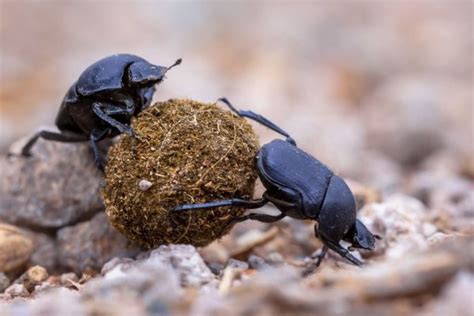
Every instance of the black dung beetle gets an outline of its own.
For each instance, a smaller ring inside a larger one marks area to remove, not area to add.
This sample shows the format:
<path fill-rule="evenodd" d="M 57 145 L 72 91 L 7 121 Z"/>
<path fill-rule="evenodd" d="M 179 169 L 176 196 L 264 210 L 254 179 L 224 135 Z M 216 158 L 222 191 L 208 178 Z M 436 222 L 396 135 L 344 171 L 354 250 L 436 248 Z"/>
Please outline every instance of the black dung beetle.
<path fill-rule="evenodd" d="M 113 137 L 124 132 L 134 137 L 133 129 L 129 126 L 132 117 L 136 115 L 150 105 L 155 90 L 155 86 L 161 82 L 168 70 L 181 63 L 181 58 L 169 67 L 165 67 L 154 65 L 140 57 L 128 54 L 117 54 L 102 59 L 92 64 L 83 72 L 75 83 L 71 86 L 62 102 L 55 122 L 60 132 L 55 132 L 44 130 L 38 131 L 25 145 L 22 149 L 22 155 L 29 156 L 31 148 L 40 137 L 49 140 L 64 142 L 76 142 L 89 141 L 94 154 L 96 164 L 99 169 L 103 170 L 103 161 L 97 146 L 97 142 L 107 137 Z"/>
<path fill-rule="evenodd" d="M 297 147 L 295 141 L 283 130 L 267 119 L 251 111 L 240 111 L 234 108 L 227 99 L 221 98 L 223 102 L 234 112 L 241 117 L 247 117 L 265 126 L 286 137 L 286 141 L 276 139 L 265 145 L 260 149 L 256 158 L 258 174 L 266 190 L 262 198 L 254 200 L 244 200 L 239 198 L 195 204 L 188 204 L 177 206 L 171 211 L 177 212 L 228 206 L 241 207 L 251 209 L 259 208 L 271 201 L 282 213 L 276 216 L 264 214 L 253 213 L 233 219 L 230 225 L 250 219 L 268 223 L 275 222 L 287 216 L 292 218 L 305 220 L 309 219 L 317 222 L 314 228 L 316 237 L 320 238 L 324 244 L 316 265 L 319 265 L 329 249 L 334 251 L 354 264 L 359 266 L 363 263 L 340 245 L 341 239 L 352 244 L 349 249 L 356 248 L 374 250 L 376 237 L 356 217 L 356 207 L 355 200 L 351 191 L 343 179 L 336 175 L 327 167 L 312 156 Z"/>

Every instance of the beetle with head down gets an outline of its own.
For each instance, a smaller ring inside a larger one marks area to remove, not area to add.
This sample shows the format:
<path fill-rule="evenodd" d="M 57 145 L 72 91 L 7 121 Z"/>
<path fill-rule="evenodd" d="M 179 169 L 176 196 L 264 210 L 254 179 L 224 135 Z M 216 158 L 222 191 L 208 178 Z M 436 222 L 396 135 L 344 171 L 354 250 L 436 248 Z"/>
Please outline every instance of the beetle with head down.
<path fill-rule="evenodd" d="M 262 146 L 258 153 L 256 158 L 259 177 L 266 189 L 261 199 L 247 200 L 236 198 L 225 200 L 204 203 L 179 205 L 174 208 L 173 212 L 194 211 L 226 206 L 244 207 L 250 209 L 257 209 L 270 202 L 276 206 L 281 213 L 277 216 L 264 214 L 253 213 L 234 219 L 230 225 L 247 220 L 255 220 L 267 223 L 277 222 L 287 216 L 296 219 L 317 221 L 314 227 L 316 237 L 320 238 L 324 246 L 318 258 L 317 265 L 319 265 L 329 249 L 333 250 L 353 264 L 359 266 L 364 264 L 339 243 L 343 241 L 349 242 L 352 248 L 371 250 L 375 249 L 375 240 L 378 236 L 373 235 L 360 220 L 356 218 L 357 213 L 355 199 L 350 189 L 344 180 L 335 174 L 326 166 L 314 157 L 297 147 L 296 143 L 289 134 L 266 118 L 251 111 L 237 110 L 226 98 L 221 99 L 236 115 L 251 119 L 267 127 L 284 136 L 286 140 L 276 139 Z"/>

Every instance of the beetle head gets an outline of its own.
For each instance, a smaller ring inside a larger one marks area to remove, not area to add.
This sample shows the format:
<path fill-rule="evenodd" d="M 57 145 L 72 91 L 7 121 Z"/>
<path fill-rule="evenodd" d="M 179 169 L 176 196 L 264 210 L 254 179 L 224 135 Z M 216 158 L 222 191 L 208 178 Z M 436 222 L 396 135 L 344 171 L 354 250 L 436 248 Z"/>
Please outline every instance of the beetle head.
<path fill-rule="evenodd" d="M 315 227 L 315 233 L 329 249 L 331 249 L 355 265 L 362 265 L 362 262 L 355 257 L 346 249 L 340 245 L 340 241 L 346 238 L 356 223 L 356 205 L 352 193 L 346 183 L 339 176 L 332 176 L 320 211 L 317 219 L 318 223 Z"/>
<path fill-rule="evenodd" d="M 169 68 L 153 65 L 145 61 L 139 61 L 130 65 L 128 69 L 128 83 L 132 86 L 136 86 L 147 87 L 152 86 L 160 82 L 164 77 Z"/>
<path fill-rule="evenodd" d="M 356 222 L 343 239 L 346 241 L 352 243 L 351 248 L 359 248 L 369 250 L 373 250 L 375 247 L 375 240 L 376 236 L 371 233 L 360 220 L 356 219 Z"/>
<path fill-rule="evenodd" d="M 149 87 L 160 83 L 163 79 L 168 70 L 182 63 L 182 58 L 175 60 L 175 63 L 168 67 L 157 66 L 149 63 L 145 61 L 139 61 L 134 63 L 129 66 L 128 71 L 128 81 L 130 85 L 135 86 Z"/>

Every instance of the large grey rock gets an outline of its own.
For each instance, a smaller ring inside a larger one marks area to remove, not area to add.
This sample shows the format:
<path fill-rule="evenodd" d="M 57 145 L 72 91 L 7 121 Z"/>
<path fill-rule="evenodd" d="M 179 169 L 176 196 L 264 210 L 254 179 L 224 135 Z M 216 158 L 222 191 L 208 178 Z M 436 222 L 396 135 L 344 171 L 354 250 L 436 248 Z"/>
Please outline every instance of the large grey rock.
<path fill-rule="evenodd" d="M 57 228 L 75 223 L 81 219 L 89 217 L 104 208 L 99 193 L 101 177 L 94 164 L 92 155 L 86 143 L 69 144 L 49 141 L 39 140 L 33 148 L 31 157 L 25 157 L 18 155 L 0 158 L 0 169 L 2 173 L 0 188 L 0 220 L 26 227 L 39 228 Z M 17 147 L 21 144 L 13 144 Z"/>
<path fill-rule="evenodd" d="M 9 279 L 4 273 L 0 272 L 0 293 L 1 293 L 10 285 L 10 281 Z"/>
<path fill-rule="evenodd" d="M 129 256 L 137 253 L 138 249 L 130 246 L 126 238 L 110 225 L 105 213 L 99 213 L 90 220 L 73 226 L 60 229 L 57 234 L 57 242 L 59 254 L 59 264 L 74 271 L 79 274 L 88 268 L 100 271 L 103 264 L 112 258 L 118 256 Z"/>
<path fill-rule="evenodd" d="M 31 239 L 33 243 L 33 252 L 30 259 L 30 265 L 39 265 L 43 267 L 49 271 L 53 271 L 56 269 L 58 262 L 58 251 L 55 239 L 45 234 L 28 231 L 27 234 Z"/>

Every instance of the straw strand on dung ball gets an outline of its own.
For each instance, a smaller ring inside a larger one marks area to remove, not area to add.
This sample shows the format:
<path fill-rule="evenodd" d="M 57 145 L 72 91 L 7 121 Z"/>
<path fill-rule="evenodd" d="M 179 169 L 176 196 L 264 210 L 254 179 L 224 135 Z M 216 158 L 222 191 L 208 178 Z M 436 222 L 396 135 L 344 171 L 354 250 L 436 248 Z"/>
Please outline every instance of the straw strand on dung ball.
<path fill-rule="evenodd" d="M 259 147 L 257 138 L 250 124 L 228 111 L 222 109 L 215 104 L 208 104 L 190 100 L 173 100 L 159 103 L 140 113 L 132 124 L 136 134 L 136 138 L 123 135 L 117 144 L 109 149 L 109 159 L 106 169 L 106 183 L 102 191 L 107 214 L 112 224 L 133 242 L 148 248 L 170 243 L 188 243 L 197 246 L 203 246 L 224 235 L 232 219 L 243 214 L 245 209 L 225 207 L 180 213 L 170 213 L 169 209 L 181 204 L 205 202 L 236 197 L 248 199 L 252 197 L 256 178 L 255 157 Z"/>

